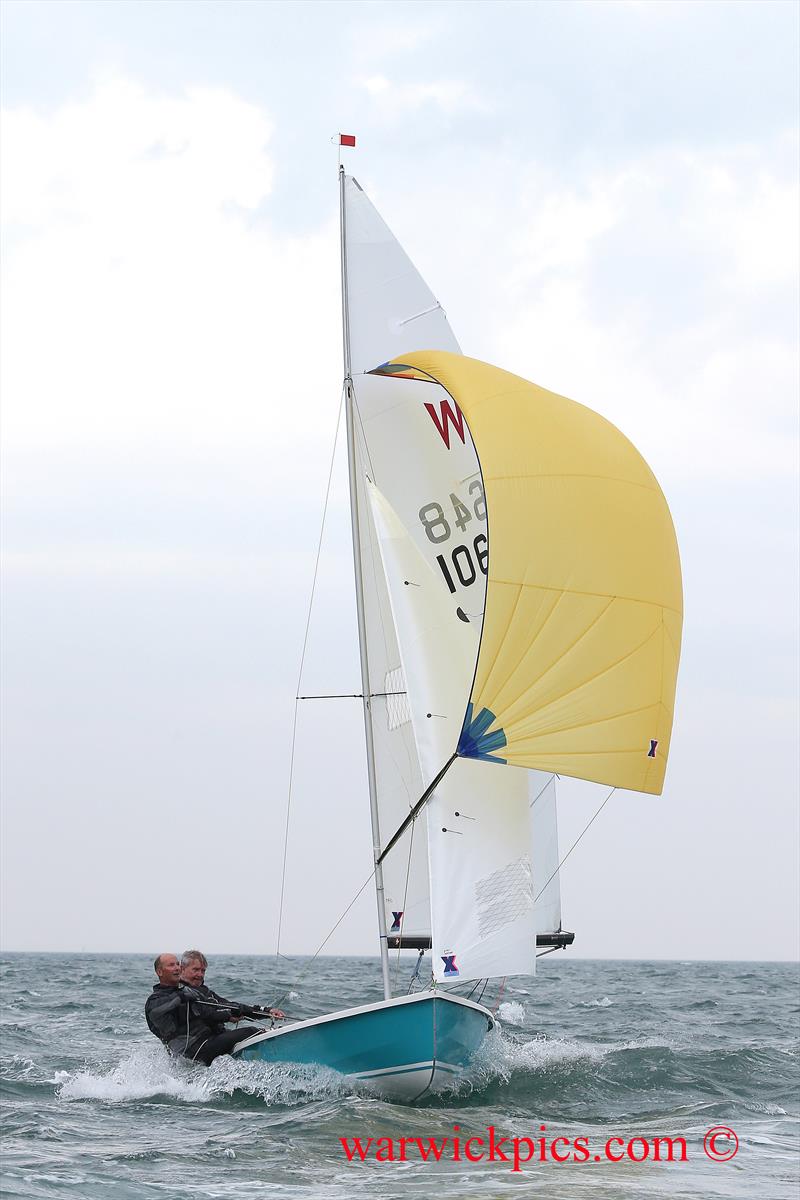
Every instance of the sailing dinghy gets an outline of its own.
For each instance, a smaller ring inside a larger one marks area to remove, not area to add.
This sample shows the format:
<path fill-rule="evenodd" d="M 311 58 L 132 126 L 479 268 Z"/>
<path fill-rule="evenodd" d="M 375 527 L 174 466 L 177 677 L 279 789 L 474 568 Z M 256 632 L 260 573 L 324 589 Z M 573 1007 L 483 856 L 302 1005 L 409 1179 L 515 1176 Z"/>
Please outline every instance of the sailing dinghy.
<path fill-rule="evenodd" d="M 682 623 L 682 592 L 677 544 L 666 501 L 648 465 L 619 430 L 590 409 L 497 368 L 462 355 L 442 308 L 354 178 L 339 167 L 345 400 L 363 704 L 384 1000 L 277 1028 L 240 1042 L 234 1053 L 242 1059 L 320 1064 L 365 1082 L 385 1097 L 411 1101 L 450 1082 L 467 1066 L 495 1021 L 490 1010 L 452 987 L 515 974 L 534 975 L 537 947 L 564 947 L 573 937 L 561 930 L 554 778 L 564 775 L 658 795 L 662 790 L 671 732 Z M 433 950 L 429 981 L 408 994 L 393 996 L 390 952 Z"/>

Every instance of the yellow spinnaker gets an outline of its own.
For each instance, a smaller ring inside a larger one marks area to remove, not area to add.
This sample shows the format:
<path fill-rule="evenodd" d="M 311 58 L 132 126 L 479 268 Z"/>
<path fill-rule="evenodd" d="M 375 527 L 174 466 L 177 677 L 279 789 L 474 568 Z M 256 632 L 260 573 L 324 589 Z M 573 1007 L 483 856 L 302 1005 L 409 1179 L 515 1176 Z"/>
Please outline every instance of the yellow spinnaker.
<path fill-rule="evenodd" d="M 486 606 L 474 683 L 458 755 L 509 763 L 654 794 L 662 792 L 672 724 L 682 622 L 682 590 L 678 548 L 669 509 L 655 477 L 639 453 L 616 427 L 588 408 L 483 362 L 439 350 L 407 354 L 381 370 L 397 376 L 404 366 L 443 385 L 457 403 L 468 424 L 478 454 L 487 500 L 489 548 Z"/>

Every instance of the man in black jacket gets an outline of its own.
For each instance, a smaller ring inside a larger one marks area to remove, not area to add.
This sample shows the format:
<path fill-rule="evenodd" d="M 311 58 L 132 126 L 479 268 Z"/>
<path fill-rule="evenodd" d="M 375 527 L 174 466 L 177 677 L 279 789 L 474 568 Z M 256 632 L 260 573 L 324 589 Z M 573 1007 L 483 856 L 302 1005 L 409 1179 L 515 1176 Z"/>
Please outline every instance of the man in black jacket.
<path fill-rule="evenodd" d="M 181 964 L 175 955 L 167 953 L 157 956 L 154 965 L 159 981 L 148 998 L 145 1007 L 145 1015 L 149 1029 L 175 1054 L 208 1064 L 221 1054 L 229 1053 L 235 1045 L 261 1030 L 256 1027 L 247 1027 L 231 1030 L 225 1028 L 225 1021 L 238 1021 L 243 1014 L 238 1008 L 220 1005 L 215 999 L 210 1001 L 198 991 L 181 982 Z"/>
<path fill-rule="evenodd" d="M 205 972 L 208 966 L 208 961 L 204 954 L 198 950 L 188 950 L 183 953 L 181 960 L 181 982 L 195 990 L 206 1002 L 239 1011 L 242 1016 L 252 1019 L 263 1019 L 270 1018 L 271 1021 L 283 1019 L 285 1015 L 280 1009 L 256 1005 L 250 1005 L 237 1001 L 228 1000 L 216 993 L 205 984 Z"/>

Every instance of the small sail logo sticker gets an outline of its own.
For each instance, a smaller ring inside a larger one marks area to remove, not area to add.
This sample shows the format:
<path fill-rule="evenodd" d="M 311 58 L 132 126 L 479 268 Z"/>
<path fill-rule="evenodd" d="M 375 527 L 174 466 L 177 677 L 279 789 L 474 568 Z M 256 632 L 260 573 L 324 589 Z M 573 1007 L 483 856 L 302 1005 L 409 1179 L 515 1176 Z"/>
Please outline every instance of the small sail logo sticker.
<path fill-rule="evenodd" d="M 390 932 L 394 933 L 399 931 L 401 927 L 401 922 L 403 915 L 403 911 L 395 912 L 397 911 L 392 911 L 393 921 Z"/>
<path fill-rule="evenodd" d="M 658 745 L 658 740 L 650 739 L 650 747 L 647 756 L 654 759 L 656 758 L 656 749 Z"/>
<path fill-rule="evenodd" d="M 424 406 L 434 423 L 448 450 L 450 449 L 450 427 L 451 423 L 462 444 L 466 443 L 465 438 L 463 420 L 463 415 L 457 404 L 447 399 L 439 402 L 439 411 L 438 415 L 434 403 L 426 402 Z"/>
<path fill-rule="evenodd" d="M 455 961 L 455 954 L 441 956 L 444 966 L 444 977 L 458 977 L 460 973 Z"/>

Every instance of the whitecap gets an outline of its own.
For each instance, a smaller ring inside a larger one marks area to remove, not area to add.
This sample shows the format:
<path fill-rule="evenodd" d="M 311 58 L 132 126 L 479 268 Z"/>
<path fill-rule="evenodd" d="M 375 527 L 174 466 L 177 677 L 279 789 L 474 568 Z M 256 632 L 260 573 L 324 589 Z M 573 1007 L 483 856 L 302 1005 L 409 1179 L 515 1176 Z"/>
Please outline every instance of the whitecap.
<path fill-rule="evenodd" d="M 750 1101 L 746 1101 L 743 1106 L 749 1111 L 761 1114 L 775 1116 L 786 1116 L 788 1111 L 779 1105 L 766 1102 Z"/>
<path fill-rule="evenodd" d="M 504 1036 L 499 1028 L 488 1035 L 467 1071 L 467 1076 L 474 1083 L 485 1083 L 492 1079 L 507 1081 L 516 1073 L 541 1073 L 569 1068 L 580 1063 L 599 1063 L 609 1055 L 626 1051 L 636 1051 L 664 1047 L 664 1041 L 645 1039 L 631 1042 L 605 1043 L 584 1042 L 566 1038 L 550 1038 L 540 1034 L 528 1041 L 518 1042 Z"/>
<path fill-rule="evenodd" d="M 603 1059 L 613 1047 L 580 1042 L 565 1038 L 551 1039 L 539 1036 L 531 1041 L 514 1047 L 513 1066 L 514 1070 L 533 1071 L 544 1071 L 584 1061 L 597 1062 Z"/>
<path fill-rule="evenodd" d="M 522 1004 L 516 1001 L 506 1001 L 501 1004 L 498 1011 L 498 1015 L 501 1021 L 513 1025 L 519 1026 L 523 1024 L 525 1016 L 525 1010 Z"/>

